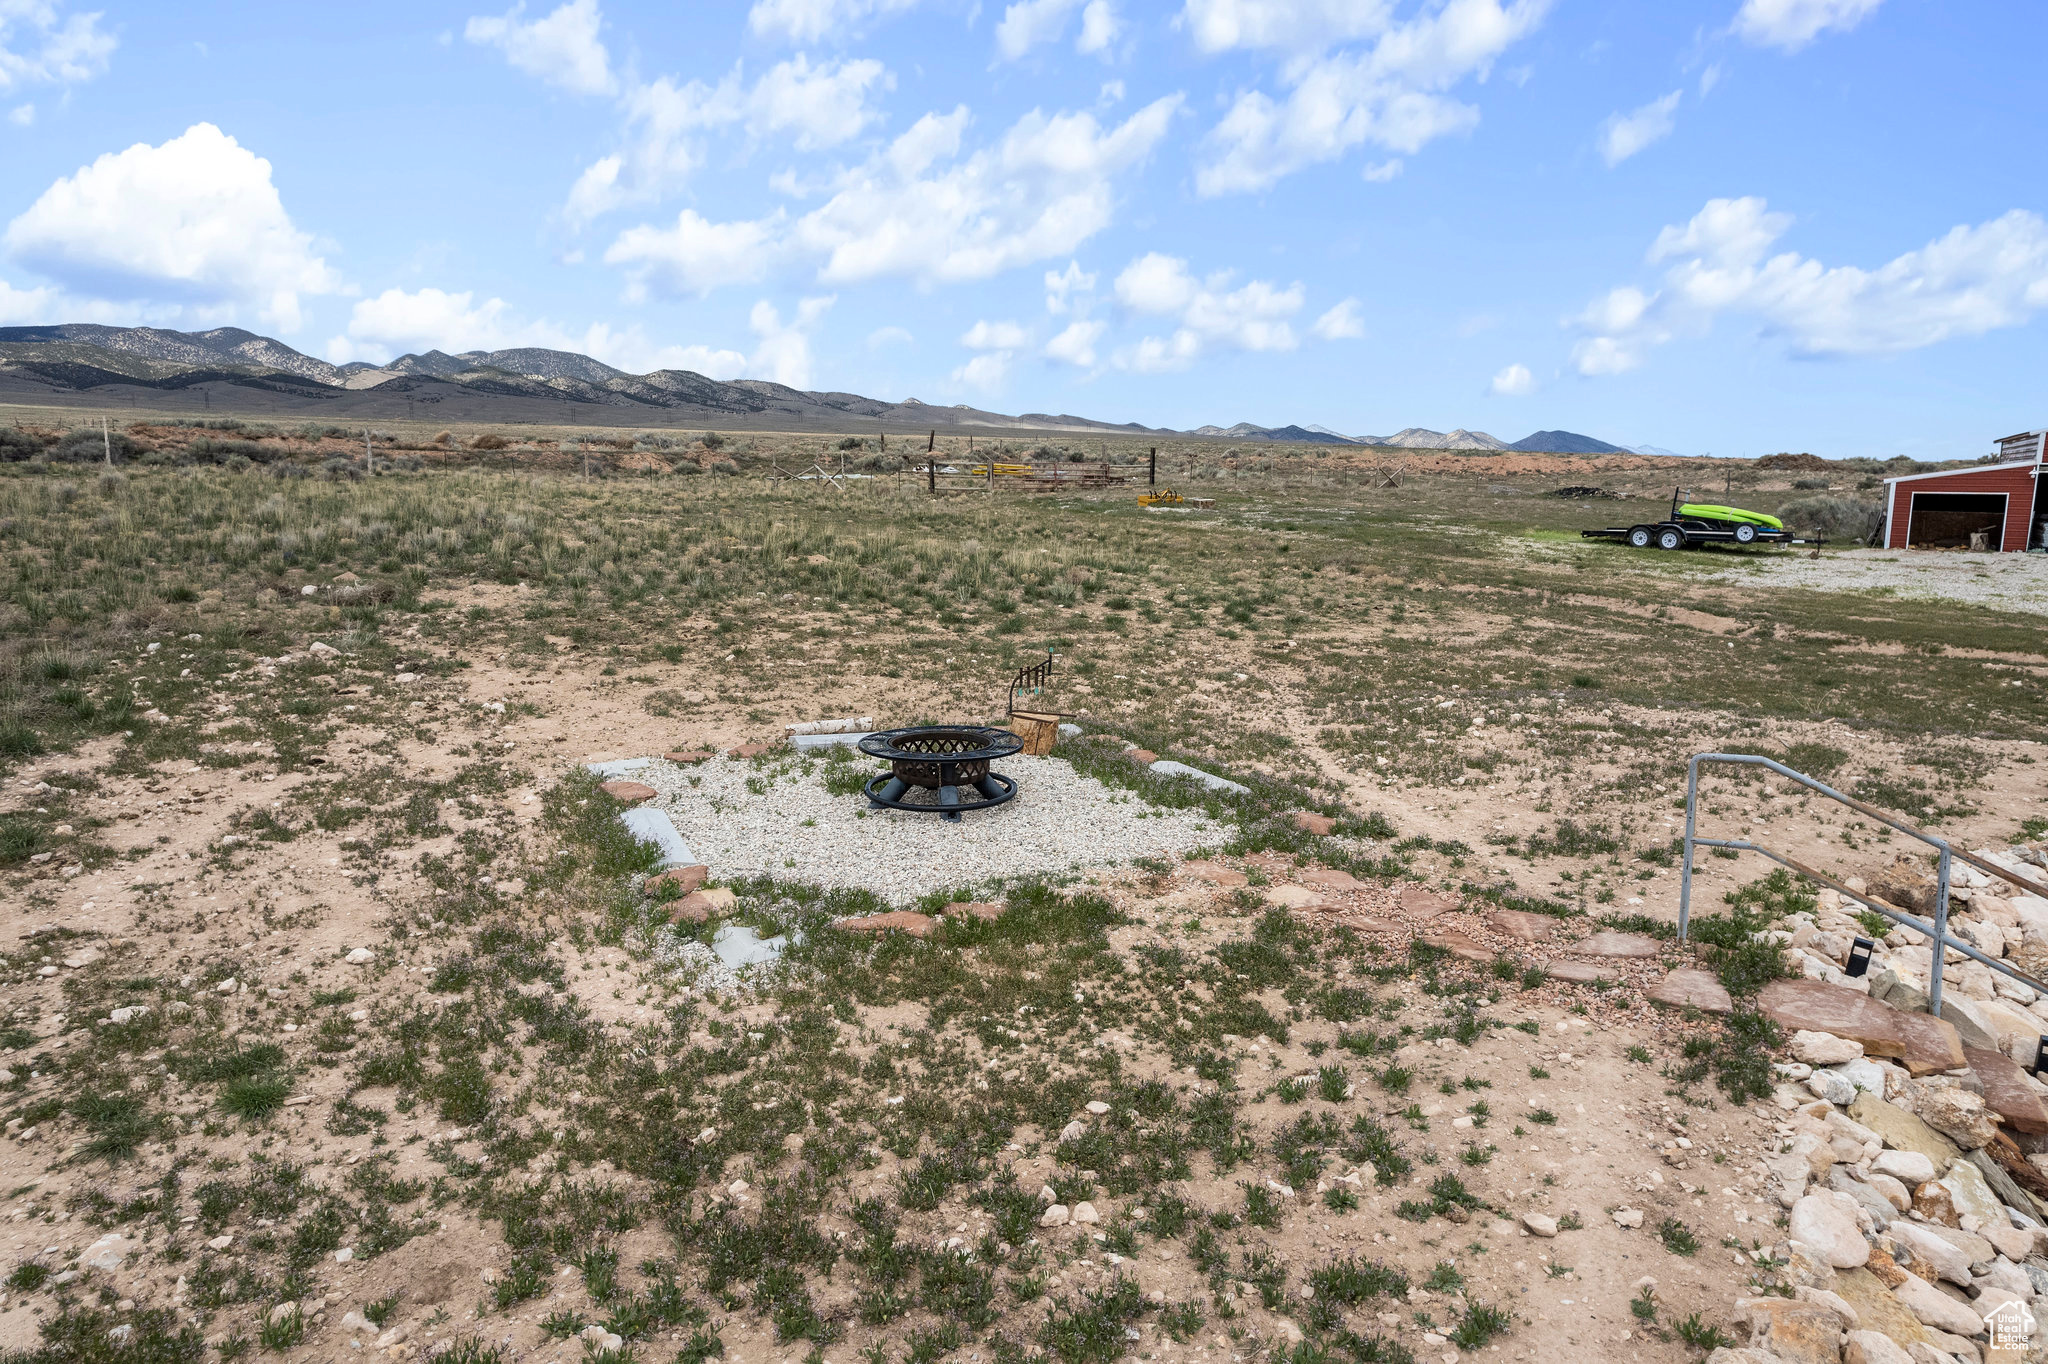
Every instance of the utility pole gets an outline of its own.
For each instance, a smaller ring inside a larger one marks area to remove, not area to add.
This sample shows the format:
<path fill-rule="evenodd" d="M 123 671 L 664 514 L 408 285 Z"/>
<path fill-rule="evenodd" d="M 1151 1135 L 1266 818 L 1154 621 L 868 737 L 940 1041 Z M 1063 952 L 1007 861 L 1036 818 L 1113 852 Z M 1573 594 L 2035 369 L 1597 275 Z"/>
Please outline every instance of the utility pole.
<path fill-rule="evenodd" d="M 1148 468 L 1148 486 L 1156 486 L 1157 458 L 1157 446 L 1150 448 Z"/>

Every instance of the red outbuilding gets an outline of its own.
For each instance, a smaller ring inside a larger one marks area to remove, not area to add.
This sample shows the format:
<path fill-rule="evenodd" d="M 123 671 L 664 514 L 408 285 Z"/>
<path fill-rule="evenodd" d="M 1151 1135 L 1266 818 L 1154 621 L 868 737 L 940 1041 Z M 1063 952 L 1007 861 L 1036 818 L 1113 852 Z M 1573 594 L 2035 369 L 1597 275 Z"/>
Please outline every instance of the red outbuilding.
<path fill-rule="evenodd" d="M 1888 548 L 1953 548 L 2011 552 L 2048 549 L 2048 444 L 2048 431 L 2033 431 L 1998 440 L 1998 462 L 1962 469 L 1884 479 L 1887 491 L 1884 543 Z"/>

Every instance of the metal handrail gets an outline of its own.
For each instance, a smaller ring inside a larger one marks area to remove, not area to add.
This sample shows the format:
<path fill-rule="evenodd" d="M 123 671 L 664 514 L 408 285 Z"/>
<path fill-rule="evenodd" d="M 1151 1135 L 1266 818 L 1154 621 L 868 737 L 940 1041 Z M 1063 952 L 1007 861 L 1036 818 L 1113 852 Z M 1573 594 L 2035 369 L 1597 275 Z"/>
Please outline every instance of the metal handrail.
<path fill-rule="evenodd" d="M 1953 848 L 1949 842 L 1769 758 L 1751 754 L 1702 753 L 1689 759 L 1678 939 L 1682 943 L 1688 939 L 1691 889 L 1695 845 L 1755 852 L 1828 887 L 1891 920 L 1939 942 L 1942 949 L 1952 948 L 2048 997 L 2048 985 L 1947 934 L 1951 864 L 1955 859 L 2034 894 L 2048 889 L 1966 851 Z M 1840 882 L 1771 849 L 1749 841 L 1699 838 L 1696 834 L 1699 766 L 1703 761 L 1762 766 L 1939 850 L 1935 915 L 1932 924 L 1854 890 Z M 1945 950 L 1933 951 L 1929 974 L 1929 1013 L 1940 1017 Z"/>

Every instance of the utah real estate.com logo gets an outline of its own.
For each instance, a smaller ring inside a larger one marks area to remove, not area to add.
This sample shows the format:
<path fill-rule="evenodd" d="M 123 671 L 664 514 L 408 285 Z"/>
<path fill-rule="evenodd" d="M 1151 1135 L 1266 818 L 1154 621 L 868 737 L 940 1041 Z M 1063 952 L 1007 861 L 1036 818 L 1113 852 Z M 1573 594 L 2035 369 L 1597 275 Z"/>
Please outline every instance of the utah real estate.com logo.
<path fill-rule="evenodd" d="M 1995 1309 L 1985 1318 L 1991 1349 L 2007 1348 L 2024 1349 L 2033 1334 L 2036 1323 L 2033 1314 L 2023 1303 L 2013 1300 Z"/>

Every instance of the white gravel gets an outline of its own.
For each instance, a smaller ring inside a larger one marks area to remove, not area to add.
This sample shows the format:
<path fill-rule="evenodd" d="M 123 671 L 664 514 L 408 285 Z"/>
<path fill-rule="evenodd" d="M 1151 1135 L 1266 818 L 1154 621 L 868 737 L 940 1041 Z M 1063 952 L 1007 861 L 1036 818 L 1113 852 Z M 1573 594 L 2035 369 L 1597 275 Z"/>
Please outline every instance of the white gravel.
<path fill-rule="evenodd" d="M 1018 755 L 998 761 L 995 769 L 1019 783 L 1014 800 L 950 824 L 933 815 L 871 809 L 863 795 L 833 796 L 824 785 L 825 761 L 789 754 L 758 768 L 751 762 L 718 757 L 687 768 L 658 759 L 633 775 L 658 790 L 654 804 L 669 813 L 684 840 L 719 879 L 761 874 L 834 888 L 863 888 L 892 903 L 904 904 L 933 891 L 961 890 L 1011 877 L 1122 865 L 1142 856 L 1171 856 L 1223 842 L 1228 830 L 1199 812 L 1162 809 L 1077 772 L 1063 760 Z M 857 770 L 878 773 L 882 765 L 862 758 Z"/>
<path fill-rule="evenodd" d="M 1943 600 L 2048 616 L 2048 555 L 2015 553 L 1993 554 L 1928 551 L 1854 550 L 1829 553 L 1817 560 L 1799 556 L 1775 556 L 1701 577 L 1700 581 L 1718 581 L 1749 586 L 1798 587 L 1830 591 L 1879 592 L 1910 598 Z"/>

